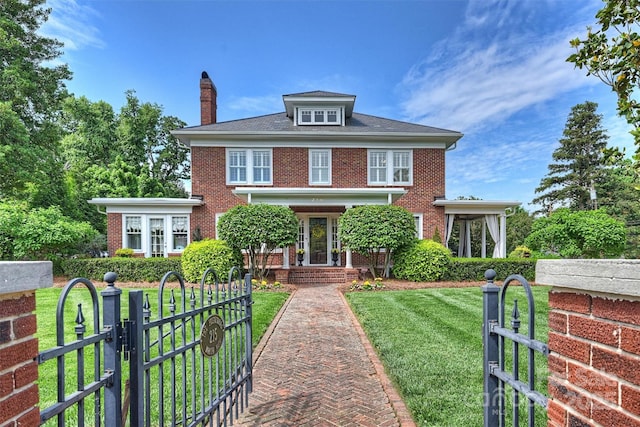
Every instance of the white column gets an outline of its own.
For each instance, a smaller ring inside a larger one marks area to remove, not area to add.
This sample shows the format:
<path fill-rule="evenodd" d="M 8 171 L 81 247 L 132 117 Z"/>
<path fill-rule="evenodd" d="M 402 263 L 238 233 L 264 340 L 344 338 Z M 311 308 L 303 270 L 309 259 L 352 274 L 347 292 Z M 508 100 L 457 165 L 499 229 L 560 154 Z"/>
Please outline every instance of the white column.
<path fill-rule="evenodd" d="M 482 258 L 486 258 L 486 221 L 484 217 L 483 217 L 481 221 L 482 221 L 482 229 L 481 256 Z"/>
<path fill-rule="evenodd" d="M 499 217 L 500 219 L 500 252 L 498 257 L 501 258 L 506 258 L 507 254 L 506 253 L 506 215 L 505 213 L 501 213 Z"/>
<path fill-rule="evenodd" d="M 353 268 L 352 261 L 352 253 L 350 249 L 347 249 L 345 253 L 346 253 L 346 263 L 345 268 Z"/>
<path fill-rule="evenodd" d="M 283 249 L 283 256 L 282 269 L 289 269 L 290 264 L 289 259 L 289 257 L 290 247 L 286 247 L 284 248 Z"/>

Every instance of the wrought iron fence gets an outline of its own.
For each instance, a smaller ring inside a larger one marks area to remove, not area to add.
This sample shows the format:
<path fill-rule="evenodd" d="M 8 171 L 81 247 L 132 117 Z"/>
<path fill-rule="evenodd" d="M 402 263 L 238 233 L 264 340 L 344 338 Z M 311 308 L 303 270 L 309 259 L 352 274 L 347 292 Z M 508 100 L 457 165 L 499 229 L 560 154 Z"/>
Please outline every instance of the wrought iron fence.
<path fill-rule="evenodd" d="M 535 305 L 530 285 L 524 277 L 517 275 L 508 276 L 501 288 L 494 283 L 496 275 L 495 270 L 488 270 L 485 274 L 488 283 L 483 286 L 483 322 L 484 414 L 484 427 L 505 426 L 505 386 L 510 386 L 512 390 L 512 421 L 514 426 L 518 426 L 520 421 L 520 396 L 523 395 L 528 401 L 527 421 L 530 427 L 535 426 L 535 404 L 547 409 L 547 397 L 535 389 L 535 353 L 548 357 L 549 352 L 547 344 L 535 339 Z M 509 285 L 514 282 L 521 283 L 526 294 L 528 315 L 527 336 L 519 333 L 521 322 L 517 301 L 515 299 L 510 321 L 510 329 L 506 327 L 506 317 L 505 313 L 506 295 Z M 527 364 L 526 383 L 520 377 L 520 346 L 525 347 L 527 352 Z M 507 371 L 505 360 L 507 349 L 505 340 L 511 341 L 511 372 Z"/>
<path fill-rule="evenodd" d="M 174 272 L 168 272 L 159 283 L 157 304 L 153 307 L 144 291 L 130 291 L 128 297 L 128 317 L 121 319 L 121 290 L 115 286 L 116 274 L 105 274 L 106 289 L 101 292 L 102 307 L 94 284 L 85 278 L 73 279 L 64 287 L 58 301 L 56 313 L 56 347 L 40 352 L 38 359 L 39 365 L 55 359 L 57 364 L 57 402 L 41 410 L 41 425 L 56 417 L 59 427 L 68 422 L 75 425 L 116 426 L 125 425 L 128 418 L 131 426 L 172 425 L 229 425 L 247 405 L 252 383 L 252 362 L 251 325 L 252 311 L 251 276 L 246 274 L 243 281 L 238 269 L 231 269 L 227 283 L 221 284 L 212 269 L 204 273 L 199 288 L 187 289 L 181 276 Z M 69 310 L 67 299 L 72 290 L 82 286 L 90 293 L 93 331 L 87 336 L 82 305 L 78 305 L 75 320 L 75 340 L 65 339 L 64 313 Z M 91 379 L 87 379 L 85 363 L 93 363 Z M 69 384 L 68 378 L 75 378 L 75 385 Z M 175 283 L 171 290 L 168 284 L 172 279 Z M 129 369 L 122 370 L 123 360 Z"/>

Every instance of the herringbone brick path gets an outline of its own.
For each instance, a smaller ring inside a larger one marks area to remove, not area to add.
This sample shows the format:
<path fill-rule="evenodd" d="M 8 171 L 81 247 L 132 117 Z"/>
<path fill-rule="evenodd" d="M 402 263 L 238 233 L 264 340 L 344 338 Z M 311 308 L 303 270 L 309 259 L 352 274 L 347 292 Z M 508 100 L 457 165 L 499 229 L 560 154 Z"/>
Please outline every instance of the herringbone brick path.
<path fill-rule="evenodd" d="M 254 369 L 253 393 L 249 397 L 249 407 L 234 425 L 249 426 L 408 426 L 414 425 L 406 409 L 391 386 L 364 335 L 352 316 L 345 300 L 334 285 L 300 286 L 289 301 L 263 349 L 258 353 Z"/>

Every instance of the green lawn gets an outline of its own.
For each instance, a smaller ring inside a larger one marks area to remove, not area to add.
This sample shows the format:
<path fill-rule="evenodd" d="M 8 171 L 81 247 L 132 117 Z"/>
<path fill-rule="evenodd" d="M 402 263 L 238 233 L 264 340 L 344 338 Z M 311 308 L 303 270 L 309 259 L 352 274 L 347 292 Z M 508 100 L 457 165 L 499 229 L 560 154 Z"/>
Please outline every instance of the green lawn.
<path fill-rule="evenodd" d="M 482 425 L 483 394 L 482 349 L 481 327 L 482 323 L 482 291 L 478 288 L 416 290 L 348 293 L 347 298 L 372 344 L 377 351 L 389 376 L 396 386 L 418 425 L 425 426 L 473 426 Z M 547 335 L 548 287 L 533 287 L 536 309 L 536 338 L 546 343 Z M 522 287 L 510 287 L 506 295 L 509 306 L 516 297 L 523 324 L 519 332 L 527 333 L 527 312 L 526 299 Z M 546 382 L 547 370 L 546 359 L 541 355 L 537 355 L 537 389 L 546 393 Z M 543 410 L 536 413 L 537 425 L 546 426 L 546 418 Z M 520 366 L 526 365 L 526 352 L 521 347 Z M 510 319 L 511 306 L 507 310 L 507 319 Z M 525 407 L 520 411 L 527 414 Z"/>
<path fill-rule="evenodd" d="M 59 296 L 62 290 L 59 288 L 40 289 L 36 293 L 36 313 L 38 324 L 38 331 L 39 347 L 41 351 L 56 346 L 56 335 L 55 314 Z M 252 343 L 255 347 L 284 302 L 288 299 L 288 294 L 283 292 L 253 292 L 253 300 Z M 82 311 L 85 318 L 86 336 L 93 334 L 93 313 L 89 292 L 82 286 L 77 286 L 68 296 L 65 305 L 64 320 L 65 326 L 65 342 L 69 343 L 75 339 L 74 330 L 78 304 L 82 303 Z M 39 387 L 41 408 L 50 407 L 56 400 L 56 385 L 57 369 L 55 360 L 50 360 L 39 366 Z M 65 363 L 66 395 L 72 393 L 75 389 L 77 374 L 75 352 L 65 357 Z M 91 346 L 85 350 L 85 379 L 90 382 L 92 376 L 94 355 Z M 157 310 L 158 289 L 143 289 L 148 295 L 152 308 L 152 321 Z M 127 317 L 128 295 L 129 289 L 123 289 L 121 300 L 123 318 Z M 68 412 L 66 418 L 70 426 L 76 423 L 78 415 L 75 408 L 71 408 Z M 93 405 L 92 399 L 88 397 L 86 401 L 87 409 L 86 414 L 91 414 Z M 175 290 L 177 313 L 181 312 L 180 307 L 180 292 Z M 170 292 L 164 291 L 165 311 L 170 296 Z M 190 384 L 191 365 L 189 365 L 185 376 Z M 128 378 L 128 367 L 123 367 L 123 376 Z M 92 425 L 93 421 L 86 416 L 87 424 Z M 51 420 L 47 425 L 55 425 L 55 421 Z M 169 364 L 165 364 L 165 370 L 169 369 Z M 189 299 L 189 289 L 185 295 Z M 186 305 L 189 310 L 189 303 L 187 299 Z M 178 329 L 177 336 L 182 333 Z M 195 327 L 198 332 L 200 327 Z"/>

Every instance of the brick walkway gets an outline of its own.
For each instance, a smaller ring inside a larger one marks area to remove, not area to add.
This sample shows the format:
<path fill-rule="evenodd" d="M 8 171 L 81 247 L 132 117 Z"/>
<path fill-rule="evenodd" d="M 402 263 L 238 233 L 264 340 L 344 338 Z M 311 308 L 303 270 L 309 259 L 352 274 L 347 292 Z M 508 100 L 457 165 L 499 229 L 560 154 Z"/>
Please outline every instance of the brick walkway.
<path fill-rule="evenodd" d="M 253 426 L 415 426 L 407 410 L 384 373 L 381 365 L 348 307 L 346 301 L 333 284 L 301 287 L 294 293 L 274 323 L 276 327 L 264 337 L 255 354 L 253 393 L 249 396 L 249 407 L 234 425 Z"/>

